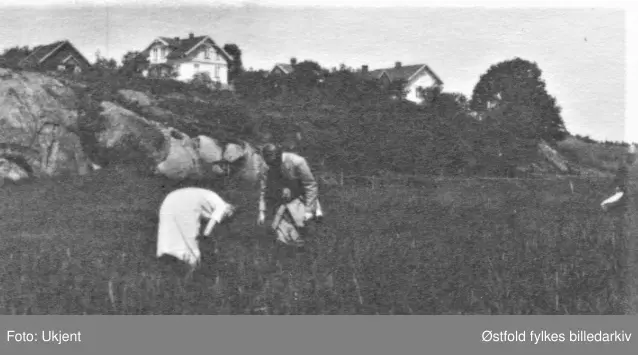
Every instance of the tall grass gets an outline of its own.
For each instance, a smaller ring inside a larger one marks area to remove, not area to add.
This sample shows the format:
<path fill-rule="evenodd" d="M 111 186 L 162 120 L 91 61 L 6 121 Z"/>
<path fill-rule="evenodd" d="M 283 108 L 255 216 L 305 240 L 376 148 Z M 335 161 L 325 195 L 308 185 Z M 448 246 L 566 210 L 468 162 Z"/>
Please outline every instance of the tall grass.
<path fill-rule="evenodd" d="M 592 168 L 608 172 L 615 172 L 618 167 L 621 160 L 624 159 L 624 155 L 627 151 L 628 147 L 617 145 L 605 145 L 597 143 L 589 143 L 574 137 L 570 137 L 558 143 L 558 151 L 570 161 L 588 168 Z"/>
<path fill-rule="evenodd" d="M 92 176 L 0 188 L 0 229 L 3 238 L 0 250 L 0 313 L 5 314 L 623 314 L 626 301 L 627 247 L 621 220 L 598 212 L 598 203 L 606 192 L 600 183 L 576 180 L 574 194 L 566 181 L 443 181 L 419 188 L 395 185 L 372 189 L 365 186 L 322 187 L 321 194 L 326 214 L 325 223 L 311 226 L 309 251 L 303 254 L 274 249 L 266 232 L 255 225 L 256 196 L 252 191 L 220 190 L 222 196 L 245 208 L 232 225 L 219 227 L 214 233 L 218 242 L 202 241 L 203 267 L 191 275 L 179 263 L 172 265 L 155 258 L 157 208 L 170 188 L 162 180 L 138 177 L 128 172 L 103 170 Z"/>

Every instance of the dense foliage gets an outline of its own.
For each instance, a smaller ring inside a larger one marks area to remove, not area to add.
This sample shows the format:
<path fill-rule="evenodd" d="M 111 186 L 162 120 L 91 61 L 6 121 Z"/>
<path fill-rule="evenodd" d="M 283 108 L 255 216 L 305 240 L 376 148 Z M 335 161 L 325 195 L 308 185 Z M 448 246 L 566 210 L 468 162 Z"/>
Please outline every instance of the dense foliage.
<path fill-rule="evenodd" d="M 205 75 L 200 75 L 187 84 L 170 78 L 154 79 L 144 78 L 139 74 L 148 67 L 148 62 L 137 52 L 125 53 L 120 67 L 114 60 L 99 56 L 93 71 L 83 74 L 82 80 L 89 86 L 81 90 L 82 96 L 95 101 L 105 100 L 118 101 L 117 91 L 121 89 L 137 90 L 162 97 L 174 96 L 157 103 L 181 118 L 167 123 L 190 134 L 237 135 L 248 140 L 267 135 L 281 142 L 292 134 L 300 133 L 303 140 L 292 145 L 308 156 L 310 160 L 331 170 L 367 174 L 388 171 L 415 174 L 513 175 L 516 167 L 539 161 L 538 144 L 542 139 L 554 146 L 568 136 L 555 99 L 546 92 L 540 69 L 535 63 L 516 58 L 493 65 L 482 75 L 473 92 L 471 100 L 459 93 L 441 91 L 440 87 L 421 90 L 422 103 L 405 101 L 404 82 L 381 83 L 345 66 L 328 70 L 313 60 L 292 61 L 294 69 L 289 75 L 270 75 L 265 71 L 244 70 L 241 50 L 236 44 L 226 44 L 223 48 L 231 58 L 229 77 L 234 92 L 222 90 Z M 166 121 L 166 117 L 155 117 L 147 112 L 148 118 Z M 128 103 L 119 102 L 129 108 L 138 111 Z M 183 94 L 175 99 L 175 93 Z"/>

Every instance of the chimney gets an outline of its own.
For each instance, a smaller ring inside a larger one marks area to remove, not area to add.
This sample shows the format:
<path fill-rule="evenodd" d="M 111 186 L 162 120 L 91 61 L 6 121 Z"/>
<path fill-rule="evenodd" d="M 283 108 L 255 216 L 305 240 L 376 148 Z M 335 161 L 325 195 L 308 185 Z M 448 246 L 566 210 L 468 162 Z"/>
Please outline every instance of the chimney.
<path fill-rule="evenodd" d="M 293 65 L 293 66 L 297 64 L 297 59 L 293 57 L 293 58 L 290 59 L 290 64 Z"/>
<path fill-rule="evenodd" d="M 191 32 L 189 34 L 189 39 L 193 39 L 194 38 L 194 34 L 195 33 Z"/>
<path fill-rule="evenodd" d="M 362 70 L 360 71 L 364 74 L 367 74 L 368 72 L 368 65 L 362 65 Z"/>
<path fill-rule="evenodd" d="M 401 68 L 402 64 L 401 62 L 395 62 L 395 68 Z"/>

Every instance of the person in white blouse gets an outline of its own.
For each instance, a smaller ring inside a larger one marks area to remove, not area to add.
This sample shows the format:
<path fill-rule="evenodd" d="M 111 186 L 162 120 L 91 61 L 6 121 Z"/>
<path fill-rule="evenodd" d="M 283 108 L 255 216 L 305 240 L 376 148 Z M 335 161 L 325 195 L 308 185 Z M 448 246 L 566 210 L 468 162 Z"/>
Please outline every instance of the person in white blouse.
<path fill-rule="evenodd" d="M 235 215 L 236 207 L 225 201 L 215 192 L 207 189 L 192 187 L 187 187 L 175 190 L 169 193 L 162 202 L 159 212 L 159 222 L 157 238 L 157 255 L 158 259 L 164 255 L 172 256 L 187 263 L 195 268 L 200 262 L 201 256 L 198 239 L 201 229 L 201 219 L 209 219 L 202 235 L 210 238 L 213 228 L 221 223 L 227 223 Z"/>

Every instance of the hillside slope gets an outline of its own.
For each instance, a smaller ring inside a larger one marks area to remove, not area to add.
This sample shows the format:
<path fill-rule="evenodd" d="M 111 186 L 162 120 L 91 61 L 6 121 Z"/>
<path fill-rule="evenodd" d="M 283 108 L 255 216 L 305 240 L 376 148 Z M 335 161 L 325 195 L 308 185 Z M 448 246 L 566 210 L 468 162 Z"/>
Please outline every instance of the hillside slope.
<path fill-rule="evenodd" d="M 249 144 L 251 152 L 267 141 L 282 142 L 287 148 L 307 156 L 316 172 L 345 171 L 349 174 L 374 175 L 385 171 L 406 172 L 418 167 L 417 174 L 455 173 L 470 161 L 477 161 L 475 148 L 469 147 L 459 154 L 455 126 L 459 123 L 413 122 L 397 115 L 395 107 L 344 108 L 319 101 L 300 104 L 293 98 L 252 103 L 244 102 L 229 92 L 201 92 L 185 84 L 161 80 L 113 78 L 73 78 L 4 70 L 0 88 L 6 88 L 5 104 L 4 137 L 0 137 L 0 143 L 15 144 L 22 153 L 0 149 L 0 157 L 4 163 L 0 171 L 6 178 L 17 179 L 28 175 L 27 168 L 50 176 L 74 169 L 80 174 L 86 173 L 91 167 L 112 164 L 133 164 L 143 172 L 156 171 L 179 180 L 186 178 L 219 177 L 219 172 L 211 175 L 203 171 L 198 157 L 196 136 L 203 135 L 218 140 L 222 148 L 231 143 Z M 619 150 L 582 142 L 571 137 L 553 149 L 543 142 L 539 144 L 536 163 L 519 167 L 523 173 L 582 173 L 589 176 L 601 176 L 614 171 Z M 394 136 L 383 127 L 396 117 L 396 126 L 408 131 Z M 163 170 L 156 168 L 169 157 L 178 161 Z M 51 123 L 60 127 L 56 136 L 44 128 Z M 58 161 L 58 172 L 54 171 L 51 161 Z M 28 87 L 28 91 L 16 91 L 15 87 Z M 405 157 L 406 148 L 411 151 L 412 157 Z M 240 170 L 247 166 L 229 164 Z M 36 121 L 45 115 L 49 121 Z M 41 144 L 34 146 L 33 137 Z M 8 135 L 17 130 L 23 133 Z"/>

